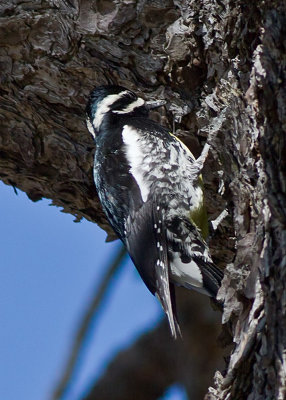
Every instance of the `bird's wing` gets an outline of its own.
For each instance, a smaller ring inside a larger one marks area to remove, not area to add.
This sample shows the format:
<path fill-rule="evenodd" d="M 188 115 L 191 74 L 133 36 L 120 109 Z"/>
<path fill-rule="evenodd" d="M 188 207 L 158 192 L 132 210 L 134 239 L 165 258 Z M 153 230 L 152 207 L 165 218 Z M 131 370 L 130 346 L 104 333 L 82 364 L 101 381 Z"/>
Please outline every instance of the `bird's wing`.
<path fill-rule="evenodd" d="M 168 244 L 172 275 L 172 279 L 179 285 L 192 288 L 209 295 L 215 298 L 223 277 L 223 272 L 217 267 L 213 263 L 210 256 L 208 247 L 202 238 L 196 226 L 186 218 L 174 218 L 166 222 L 167 227 L 166 232 Z"/>
<path fill-rule="evenodd" d="M 193 258 L 196 263 L 200 268 L 202 273 L 204 284 L 204 286 L 210 296 L 215 298 L 220 287 L 224 275 L 222 270 L 219 269 L 212 261 L 206 260 L 206 259 L 202 257 L 194 256 L 194 258 Z"/>
<path fill-rule="evenodd" d="M 156 201 L 155 195 L 152 195 L 135 214 L 130 213 L 126 221 L 126 245 L 129 253 L 136 267 L 147 287 L 159 300 L 168 318 L 172 334 L 175 338 L 181 335 L 179 326 L 177 321 L 175 299 L 174 285 L 169 280 L 169 265 L 167 245 L 165 235 L 165 230 L 163 223 L 162 211 Z"/>

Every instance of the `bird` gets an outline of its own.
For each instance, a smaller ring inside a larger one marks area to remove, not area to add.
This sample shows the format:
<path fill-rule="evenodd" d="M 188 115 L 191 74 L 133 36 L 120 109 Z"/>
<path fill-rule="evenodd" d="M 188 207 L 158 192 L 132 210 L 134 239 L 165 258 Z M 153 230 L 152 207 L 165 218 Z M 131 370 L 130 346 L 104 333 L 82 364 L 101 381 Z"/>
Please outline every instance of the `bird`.
<path fill-rule="evenodd" d="M 208 229 L 208 222 L 204 199 L 201 171 L 210 146 L 206 144 L 200 156 L 196 159 L 187 146 L 165 127 L 149 118 L 149 110 L 163 105 L 164 101 L 146 101 L 131 90 L 118 85 L 103 85 L 95 88 L 91 91 L 86 108 L 86 125 L 95 141 L 95 151 L 93 172 L 95 185 L 102 207 L 111 226 L 126 248 L 143 281 L 152 294 L 158 298 L 167 316 L 172 336 L 176 338 L 182 336 L 176 310 L 175 285 L 198 291 L 215 299 L 223 277 L 223 272 L 213 263 L 207 243 Z"/>

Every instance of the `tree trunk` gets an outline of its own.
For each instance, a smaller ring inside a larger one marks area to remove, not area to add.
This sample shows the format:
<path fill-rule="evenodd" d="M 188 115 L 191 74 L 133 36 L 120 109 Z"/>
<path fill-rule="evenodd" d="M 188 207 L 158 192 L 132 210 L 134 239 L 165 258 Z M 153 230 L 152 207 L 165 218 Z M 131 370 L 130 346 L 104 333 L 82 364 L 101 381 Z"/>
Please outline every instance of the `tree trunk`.
<path fill-rule="evenodd" d="M 224 372 L 217 372 L 206 399 L 284 399 L 286 395 L 286 330 L 285 315 L 286 205 L 285 192 L 286 62 L 285 57 L 286 17 L 284 0 L 247 3 L 238 1 L 145 0 L 102 1 L 52 0 L 27 2 L 3 1 L 0 6 L 0 103 L 0 177 L 4 182 L 24 190 L 34 202 L 45 196 L 65 211 L 74 214 L 77 220 L 83 217 L 99 224 L 109 235 L 110 240 L 115 238 L 101 210 L 92 179 L 93 142 L 85 126 L 84 109 L 90 89 L 99 84 L 116 83 L 127 87 L 147 98 L 164 98 L 167 102 L 164 115 L 152 114 L 163 124 L 172 128 L 175 122 L 176 132 L 195 153 L 199 154 L 202 141 L 208 140 L 212 148 L 204 173 L 208 211 L 213 220 L 226 206 L 231 216 L 225 220 L 210 244 L 214 260 L 225 267 L 225 277 L 219 295 L 224 302 L 223 321 L 232 333 L 234 344 Z M 183 361 L 173 374 L 168 368 L 153 396 L 147 391 L 144 399 L 159 397 L 168 385 L 180 378 L 188 388 L 189 395 L 197 399 L 202 388 L 192 392 L 194 385 L 193 376 L 200 380 L 196 365 L 187 363 L 182 371 Z M 145 343 L 155 343 L 161 329 L 151 332 L 151 342 L 141 338 L 134 354 Z M 184 293 L 181 301 L 184 320 L 191 309 Z M 206 348 L 202 345 L 195 360 L 208 360 Z M 205 329 L 206 342 L 213 334 L 211 328 L 197 322 L 199 329 Z M 165 346 L 161 354 L 179 347 L 163 339 Z M 196 326 L 186 324 L 186 329 L 192 340 Z M 174 366 L 174 360 L 170 357 L 166 365 Z M 106 377 L 106 387 L 110 387 L 110 376 Z M 105 382 L 102 378 L 94 390 Z M 130 363 L 131 370 L 137 369 Z"/>

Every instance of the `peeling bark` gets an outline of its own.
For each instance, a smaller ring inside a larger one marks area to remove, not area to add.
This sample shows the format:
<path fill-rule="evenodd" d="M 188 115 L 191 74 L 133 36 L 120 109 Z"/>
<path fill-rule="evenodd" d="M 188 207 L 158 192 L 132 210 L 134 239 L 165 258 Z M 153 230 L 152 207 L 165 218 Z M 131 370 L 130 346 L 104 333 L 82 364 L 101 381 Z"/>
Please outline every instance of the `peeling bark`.
<path fill-rule="evenodd" d="M 93 143 L 84 125 L 84 108 L 89 91 L 98 84 L 117 83 L 132 89 L 146 97 L 165 98 L 167 103 L 164 115 L 153 114 L 161 123 L 171 128 L 175 122 L 176 132 L 195 153 L 199 155 L 200 143 L 208 138 L 213 150 L 204 174 L 209 215 L 214 219 L 226 206 L 231 214 L 211 242 L 211 250 L 217 263 L 225 266 L 225 277 L 219 296 L 225 303 L 222 321 L 232 329 L 234 348 L 224 372 L 216 372 L 215 383 L 205 398 L 212 399 L 282 399 L 286 398 L 285 250 L 286 246 L 285 223 L 285 125 L 286 74 L 285 47 L 286 27 L 285 4 L 282 0 L 247 3 L 238 1 L 151 0 L 95 1 L 16 1 L 1 2 L 0 17 L 0 178 L 6 183 L 24 190 L 34 202 L 45 196 L 65 211 L 98 223 L 107 233 L 111 232 L 99 205 L 92 179 Z"/>

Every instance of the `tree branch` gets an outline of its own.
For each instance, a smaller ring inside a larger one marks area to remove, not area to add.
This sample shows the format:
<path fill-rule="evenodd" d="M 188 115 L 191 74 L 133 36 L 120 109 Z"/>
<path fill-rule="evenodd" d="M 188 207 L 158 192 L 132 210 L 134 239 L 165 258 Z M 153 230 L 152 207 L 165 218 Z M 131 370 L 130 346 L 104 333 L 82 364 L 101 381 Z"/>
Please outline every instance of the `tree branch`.
<path fill-rule="evenodd" d="M 91 329 L 99 315 L 100 310 L 106 297 L 111 284 L 114 280 L 127 254 L 125 248 L 121 245 L 119 250 L 114 259 L 106 271 L 99 285 L 95 290 L 95 294 L 87 308 L 80 323 L 77 331 L 74 340 L 67 362 L 53 396 L 55 400 L 60 399 L 65 393 L 67 391 L 76 372 L 80 367 L 79 363 L 82 361 L 83 353 L 86 348 L 87 344 L 86 342 Z"/>
<path fill-rule="evenodd" d="M 221 349 L 217 342 L 217 336 L 220 329 L 220 313 L 212 311 L 208 299 L 201 295 L 196 294 L 180 288 L 177 292 L 178 304 L 180 312 L 179 316 L 182 328 L 183 340 L 172 340 L 166 319 L 153 329 L 136 340 L 129 348 L 119 352 L 107 367 L 100 379 L 95 383 L 88 394 L 82 397 L 85 400 L 97 399 L 106 400 L 144 400 L 154 400 L 163 395 L 167 388 L 175 382 L 180 382 L 186 389 L 190 398 L 199 399 L 203 397 L 206 389 L 211 382 L 214 368 L 222 367 L 223 363 Z"/>

